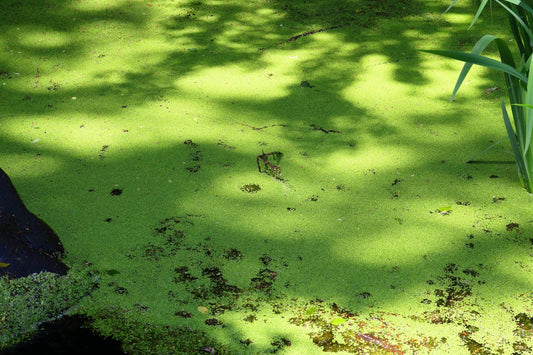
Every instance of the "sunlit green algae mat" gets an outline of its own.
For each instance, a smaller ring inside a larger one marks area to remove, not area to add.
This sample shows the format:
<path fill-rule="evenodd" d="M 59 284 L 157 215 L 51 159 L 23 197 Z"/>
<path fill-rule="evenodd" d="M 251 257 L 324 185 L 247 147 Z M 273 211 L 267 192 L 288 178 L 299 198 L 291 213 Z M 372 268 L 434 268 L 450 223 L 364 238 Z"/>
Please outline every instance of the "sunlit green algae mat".
<path fill-rule="evenodd" d="M 62 239 L 78 294 L 44 299 L 44 287 L 29 304 L 14 305 L 4 291 L 0 330 L 6 345 L 23 338 L 36 322 L 61 314 L 82 313 L 92 317 L 94 330 L 120 340 L 128 353 L 316 354 L 330 352 L 365 354 L 388 353 L 449 354 L 533 352 L 532 235 L 531 196 L 521 189 L 509 145 L 504 142 L 468 165 L 465 161 L 505 135 L 498 104 L 506 92 L 500 75 L 475 67 L 453 103 L 447 102 L 462 64 L 422 53 L 418 49 L 451 49 L 468 51 L 484 32 L 510 38 L 502 11 L 485 12 L 472 31 L 466 31 L 476 8 L 471 1 L 459 2 L 450 14 L 442 15 L 449 1 L 295 1 L 47 0 L 37 2 L 4 0 L 0 4 L 2 38 L 0 42 L 0 166 L 9 174 L 29 209 L 49 224 Z M 13 333 L 14 323 L 24 323 L 20 306 L 43 312 Z M 82 300 L 52 307 L 47 304 L 71 298 Z"/>

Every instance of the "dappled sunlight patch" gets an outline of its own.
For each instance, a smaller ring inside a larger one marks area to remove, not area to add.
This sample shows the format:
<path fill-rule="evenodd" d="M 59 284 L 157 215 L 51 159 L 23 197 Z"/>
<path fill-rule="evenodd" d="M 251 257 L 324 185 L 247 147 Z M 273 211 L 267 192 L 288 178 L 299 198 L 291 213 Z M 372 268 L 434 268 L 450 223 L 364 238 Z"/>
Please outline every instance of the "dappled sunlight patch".
<path fill-rule="evenodd" d="M 347 172 L 359 171 L 363 169 L 388 169 L 392 166 L 399 168 L 412 164 L 417 158 L 416 154 L 413 154 L 413 149 L 408 147 L 403 147 L 393 146 L 386 143 L 370 145 L 370 141 L 364 140 L 361 144 L 365 149 L 353 151 L 349 149 L 343 149 L 323 155 L 319 158 L 315 158 L 315 163 L 321 166 L 332 175 L 336 172 L 342 176 L 348 176 Z M 402 157 L 401 161 L 398 157 Z"/>
<path fill-rule="evenodd" d="M 265 85 L 265 74 L 268 70 L 262 69 L 257 72 L 249 72 L 243 69 L 239 66 L 226 66 L 222 72 L 219 68 L 199 68 L 196 74 L 190 77 L 177 79 L 176 84 L 178 88 L 186 90 L 191 93 L 200 93 L 211 97 L 218 100 L 223 99 L 228 99 L 237 100 L 248 99 L 261 101 L 284 96 L 288 93 L 283 90 L 277 85 L 275 81 L 269 81 L 270 85 Z"/>
<path fill-rule="evenodd" d="M 526 352 L 531 350 L 531 294 L 509 300 L 527 289 L 531 271 L 530 198 L 514 182 L 516 167 L 496 162 L 509 159 L 505 144 L 482 156 L 484 163 L 463 163 L 497 138 L 502 128 L 491 102 L 500 91 L 484 94 L 485 89 L 503 85 L 483 70 L 472 74 L 484 84 L 465 86 L 463 98 L 476 101 L 447 104 L 460 65 L 417 53 L 417 49 L 444 43 L 469 47 L 471 35 L 447 30 L 464 16 L 449 19 L 436 11 L 446 0 L 429 3 L 406 1 L 387 2 L 203 1 L 148 1 L 84 1 L 43 17 L 51 29 L 49 43 L 39 29 L 18 49 L 17 25 L 4 24 L 11 47 L 4 40 L 0 82 L 5 103 L 0 116 L 1 164 L 22 186 L 30 203 L 57 228 L 73 262 L 88 257 L 100 278 L 99 288 L 79 309 L 95 317 L 95 328 L 123 340 L 131 352 L 275 353 L 312 354 L 341 350 L 351 353 L 411 353 Z"/>
<path fill-rule="evenodd" d="M 57 48 L 66 46 L 71 43 L 71 39 L 69 34 L 56 31 L 52 31 L 48 29 L 44 28 L 38 29 L 26 28 L 22 27 L 24 28 L 19 29 L 19 34 L 23 35 L 19 40 L 17 44 L 14 44 L 23 48 L 26 47 Z"/>

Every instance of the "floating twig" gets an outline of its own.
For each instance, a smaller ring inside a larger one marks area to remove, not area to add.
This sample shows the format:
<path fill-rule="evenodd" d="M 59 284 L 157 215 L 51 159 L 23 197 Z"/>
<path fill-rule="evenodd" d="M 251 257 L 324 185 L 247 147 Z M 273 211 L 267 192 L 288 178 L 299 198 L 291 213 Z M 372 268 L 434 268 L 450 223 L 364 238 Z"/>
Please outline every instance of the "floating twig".
<path fill-rule="evenodd" d="M 259 127 L 255 127 L 247 124 L 239 123 L 238 123 L 239 125 L 250 128 L 253 130 L 258 130 L 258 131 L 262 130 L 266 128 L 279 126 L 280 127 L 288 127 L 284 124 L 276 124 Z"/>
<path fill-rule="evenodd" d="M 336 130 L 328 129 L 321 127 L 319 127 L 313 124 L 309 125 L 315 130 L 318 130 L 323 132 L 327 134 L 332 133 L 341 133 L 341 132 Z"/>

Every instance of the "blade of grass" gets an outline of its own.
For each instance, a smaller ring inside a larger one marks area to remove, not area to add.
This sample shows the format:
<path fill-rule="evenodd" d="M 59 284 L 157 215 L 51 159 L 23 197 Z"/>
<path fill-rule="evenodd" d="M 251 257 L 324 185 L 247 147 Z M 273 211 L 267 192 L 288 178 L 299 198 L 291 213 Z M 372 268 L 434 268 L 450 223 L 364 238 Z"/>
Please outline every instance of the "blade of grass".
<path fill-rule="evenodd" d="M 530 106 L 533 105 L 533 78 L 529 81 L 526 93 L 525 94 L 525 103 L 526 107 L 525 112 L 526 113 L 525 118 L 526 118 L 525 123 L 526 128 L 525 131 L 525 141 L 522 152 L 525 158 L 526 153 L 530 146 L 531 141 L 531 137 L 533 130 L 533 111 Z M 530 61 L 529 74 L 530 77 L 533 76 L 533 61 Z"/>
<path fill-rule="evenodd" d="M 509 65 L 487 57 L 482 56 L 469 53 L 465 53 L 456 51 L 438 50 L 422 50 L 425 52 L 439 55 L 482 66 L 500 71 L 508 74 L 515 77 L 523 82 L 527 84 L 528 78 L 513 67 Z"/>
<path fill-rule="evenodd" d="M 426 52 L 439 55 L 482 66 L 500 71 L 508 74 L 515 77 L 523 82 L 527 84 L 528 78 L 513 67 L 509 65 L 487 57 L 482 56 L 469 53 L 465 53 L 456 51 L 438 50 L 422 50 Z"/>
<path fill-rule="evenodd" d="M 532 8 L 527 4 L 524 2 L 520 0 L 503 0 L 505 1 L 512 4 L 519 6 L 526 10 L 527 12 L 532 13 L 533 13 L 533 8 Z"/>
<path fill-rule="evenodd" d="M 491 35 L 485 35 L 475 44 L 472 50 L 471 54 L 481 54 L 486 47 L 493 41 L 496 41 L 500 51 L 500 56 L 503 62 L 513 67 L 515 67 L 514 61 L 511 53 L 506 43 L 502 41 L 495 36 Z M 451 103 L 455 96 L 466 76 L 470 70 L 473 64 L 467 62 L 463 67 L 457 81 L 451 96 L 450 101 Z"/>
<path fill-rule="evenodd" d="M 483 0 L 478 9 L 475 15 L 473 20 L 468 28 L 469 31 L 473 26 L 479 17 L 486 6 L 488 0 Z"/>
<path fill-rule="evenodd" d="M 494 0 L 498 3 L 512 15 L 522 27 L 522 28 L 527 34 L 530 39 L 532 39 L 533 38 L 533 34 L 526 24 L 523 21 L 517 13 L 508 7 L 498 0 Z"/>
<path fill-rule="evenodd" d="M 492 144 L 488 147 L 482 151 L 473 156 L 469 159 L 465 162 L 467 163 L 470 163 L 474 161 L 475 159 L 488 151 L 497 145 L 509 138 L 505 137 Z"/>
<path fill-rule="evenodd" d="M 509 24 L 514 37 L 520 52 L 522 54 L 526 53 L 526 46 L 521 35 L 520 30 L 516 21 L 511 14 L 508 14 L 509 18 Z"/>
<path fill-rule="evenodd" d="M 520 151 L 514 130 L 509 119 L 503 99 L 502 98 L 501 105 L 503 118 L 508 136 L 516 161 L 519 173 L 523 183 L 528 192 L 530 192 L 530 181 L 528 172 L 526 168 L 523 156 Z"/>
<path fill-rule="evenodd" d="M 449 6 L 444 12 L 445 15 L 455 4 L 456 4 L 458 0 L 453 0 L 453 1 Z"/>

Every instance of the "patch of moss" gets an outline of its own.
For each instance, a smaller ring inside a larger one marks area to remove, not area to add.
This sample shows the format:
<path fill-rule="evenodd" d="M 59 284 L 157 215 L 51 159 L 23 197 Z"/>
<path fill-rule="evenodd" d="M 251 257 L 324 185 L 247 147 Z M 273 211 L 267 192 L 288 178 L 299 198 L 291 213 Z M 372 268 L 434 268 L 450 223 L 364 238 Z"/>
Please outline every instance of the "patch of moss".
<path fill-rule="evenodd" d="M 0 278 L 0 350 L 8 348 L 29 338 L 38 331 L 40 325 L 51 320 L 63 317 L 74 306 L 83 298 L 90 294 L 92 290 L 98 287 L 98 278 L 85 271 L 71 271 L 65 276 L 59 276 L 55 274 L 46 272 L 35 274 L 22 278 L 10 280 L 6 277 Z"/>
<path fill-rule="evenodd" d="M 138 316 L 138 311 L 126 309 L 116 306 L 109 306 L 111 307 L 94 310 L 87 310 L 88 314 L 94 321 L 94 326 L 98 328 L 102 335 L 111 337 L 121 342 L 123 351 L 129 354 L 189 354 L 204 353 L 208 349 L 213 349 L 211 353 L 222 354 L 229 354 L 228 350 L 204 333 L 187 327 L 181 327 L 165 325 L 157 325 L 141 321 Z"/>

